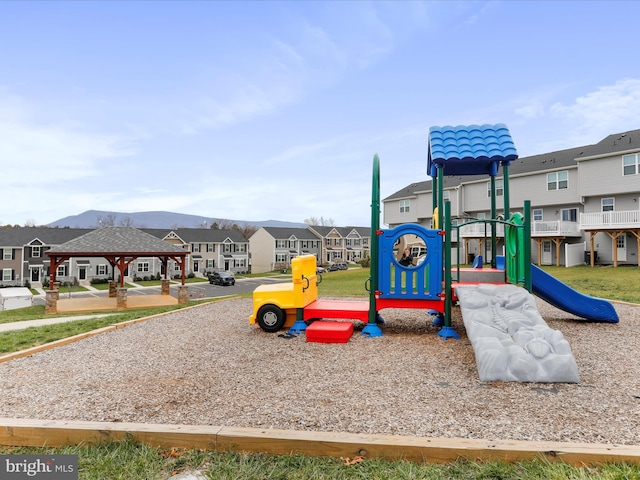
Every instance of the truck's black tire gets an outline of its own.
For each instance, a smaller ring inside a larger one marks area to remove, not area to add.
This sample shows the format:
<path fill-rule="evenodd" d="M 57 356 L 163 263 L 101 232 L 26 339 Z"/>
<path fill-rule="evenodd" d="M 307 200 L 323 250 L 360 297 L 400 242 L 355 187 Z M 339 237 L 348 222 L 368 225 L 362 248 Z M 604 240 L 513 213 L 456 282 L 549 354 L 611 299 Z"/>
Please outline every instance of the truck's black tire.
<path fill-rule="evenodd" d="M 257 324 L 266 332 L 272 333 L 279 331 L 284 326 L 286 319 L 286 315 L 284 311 L 275 305 L 263 305 L 259 310 L 257 316 Z"/>

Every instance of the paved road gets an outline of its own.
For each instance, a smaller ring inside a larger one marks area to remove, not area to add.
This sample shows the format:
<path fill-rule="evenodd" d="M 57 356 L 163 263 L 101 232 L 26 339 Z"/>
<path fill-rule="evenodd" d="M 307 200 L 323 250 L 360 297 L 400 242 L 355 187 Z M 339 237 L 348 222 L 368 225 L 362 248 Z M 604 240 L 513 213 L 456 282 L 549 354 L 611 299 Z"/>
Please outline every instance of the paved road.
<path fill-rule="evenodd" d="M 237 279 L 235 286 L 227 286 L 211 285 L 207 282 L 202 282 L 187 284 L 189 290 L 190 298 L 194 299 L 203 298 L 213 298 L 220 297 L 242 293 L 252 292 L 257 286 L 267 283 L 278 283 L 289 281 L 291 278 L 284 277 L 280 278 L 264 277 L 259 278 Z M 161 286 L 151 287 L 129 288 L 126 295 L 159 295 L 161 292 Z M 107 295 L 108 291 L 100 290 L 102 291 L 80 292 L 71 294 L 72 298 L 103 297 Z M 36 296 L 33 300 L 33 305 L 45 305 L 45 300 L 43 296 Z M 178 294 L 178 284 L 171 284 L 170 290 L 170 294 L 177 298 Z M 68 298 L 70 294 L 61 289 L 60 296 L 61 299 Z"/>

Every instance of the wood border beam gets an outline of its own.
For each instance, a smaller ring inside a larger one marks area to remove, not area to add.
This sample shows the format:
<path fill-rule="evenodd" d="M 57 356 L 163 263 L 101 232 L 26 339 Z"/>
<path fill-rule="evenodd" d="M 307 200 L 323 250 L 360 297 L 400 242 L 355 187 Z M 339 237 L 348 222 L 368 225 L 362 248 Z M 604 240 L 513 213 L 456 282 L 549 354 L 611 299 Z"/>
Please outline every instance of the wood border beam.
<path fill-rule="evenodd" d="M 487 440 L 456 438 L 435 438 L 327 432 L 295 431 L 233 427 L 153 424 L 0 418 L 0 443 L 6 446 L 46 446 L 56 447 L 123 440 L 129 438 L 154 448 L 190 448 L 220 451 L 240 451 L 273 454 L 299 454 L 315 456 L 349 457 L 358 455 L 370 458 L 401 459 L 420 462 L 439 463 L 450 463 L 462 458 L 474 461 L 495 461 L 514 462 L 529 461 L 541 457 L 551 462 L 562 462 L 578 466 L 612 463 L 640 463 L 640 446 L 625 445 L 503 440 Z"/>

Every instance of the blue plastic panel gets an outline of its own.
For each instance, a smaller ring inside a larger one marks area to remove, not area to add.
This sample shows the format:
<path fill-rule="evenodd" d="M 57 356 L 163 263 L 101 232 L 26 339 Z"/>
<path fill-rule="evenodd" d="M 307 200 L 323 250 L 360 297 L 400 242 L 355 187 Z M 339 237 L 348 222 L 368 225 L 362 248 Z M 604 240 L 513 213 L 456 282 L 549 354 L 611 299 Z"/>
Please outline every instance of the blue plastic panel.
<path fill-rule="evenodd" d="M 378 289 L 382 298 L 425 300 L 438 300 L 442 291 L 443 270 L 442 265 L 442 255 L 443 237 L 439 234 L 440 230 L 429 230 L 417 224 L 404 224 L 390 230 L 383 230 L 379 238 Z M 423 241 L 427 250 L 425 257 L 420 266 L 406 267 L 399 264 L 394 254 L 394 248 L 397 240 L 406 234 L 419 236 Z"/>

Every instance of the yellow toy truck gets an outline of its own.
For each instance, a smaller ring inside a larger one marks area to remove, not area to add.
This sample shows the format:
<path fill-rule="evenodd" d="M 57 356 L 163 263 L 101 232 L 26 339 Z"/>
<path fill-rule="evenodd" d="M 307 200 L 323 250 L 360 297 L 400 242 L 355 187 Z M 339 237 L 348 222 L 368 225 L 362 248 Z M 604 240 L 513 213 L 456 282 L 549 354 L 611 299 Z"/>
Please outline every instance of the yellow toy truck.
<path fill-rule="evenodd" d="M 258 323 L 261 329 L 270 333 L 275 332 L 285 327 L 291 327 L 298 320 L 302 321 L 303 309 L 311 303 L 317 300 L 318 294 L 318 284 L 321 280 L 316 271 L 316 257 L 312 255 L 303 255 L 295 257 L 292 261 L 292 282 L 263 285 L 257 287 L 253 293 L 253 313 L 249 318 L 250 324 Z"/>

